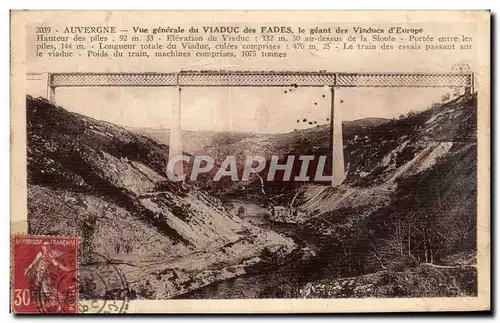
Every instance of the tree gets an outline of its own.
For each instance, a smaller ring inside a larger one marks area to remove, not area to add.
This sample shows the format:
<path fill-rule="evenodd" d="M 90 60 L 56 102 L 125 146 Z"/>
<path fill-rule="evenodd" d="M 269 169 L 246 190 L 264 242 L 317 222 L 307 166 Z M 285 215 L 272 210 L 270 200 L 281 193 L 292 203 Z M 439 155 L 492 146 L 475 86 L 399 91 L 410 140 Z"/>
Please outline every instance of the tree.
<path fill-rule="evenodd" d="M 445 94 L 441 96 L 441 102 L 446 102 L 450 100 L 450 93 L 446 92 L 448 93 L 445 93 Z"/>
<path fill-rule="evenodd" d="M 370 261 L 377 264 L 384 269 L 397 263 L 404 265 L 408 263 L 413 263 L 415 258 L 413 254 L 414 246 L 416 241 L 416 237 L 414 227 L 416 218 L 414 213 L 408 213 L 400 219 L 390 219 L 384 222 L 379 229 L 381 231 L 386 232 L 386 238 L 376 239 L 374 243 L 372 243 L 372 250 L 369 256 Z M 372 230 L 372 235 L 375 235 Z"/>

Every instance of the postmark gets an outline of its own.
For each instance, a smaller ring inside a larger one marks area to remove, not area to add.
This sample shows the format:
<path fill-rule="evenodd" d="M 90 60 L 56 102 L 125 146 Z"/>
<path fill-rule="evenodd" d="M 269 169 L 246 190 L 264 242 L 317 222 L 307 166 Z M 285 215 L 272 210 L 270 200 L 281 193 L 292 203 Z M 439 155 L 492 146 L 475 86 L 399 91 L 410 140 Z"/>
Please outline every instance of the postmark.
<path fill-rule="evenodd" d="M 12 260 L 11 307 L 15 313 L 63 313 L 67 314 L 78 313 L 79 288 L 78 283 L 78 237 L 42 236 L 25 235 L 23 236 L 13 236 L 12 241 Z"/>
<path fill-rule="evenodd" d="M 79 313 L 86 314 L 95 314 L 99 313 L 106 314 L 125 314 L 128 308 L 131 294 L 128 283 L 125 276 L 119 268 L 116 262 L 100 254 L 94 252 L 90 252 L 86 254 L 85 260 L 80 263 L 79 283 L 80 289 Z"/>

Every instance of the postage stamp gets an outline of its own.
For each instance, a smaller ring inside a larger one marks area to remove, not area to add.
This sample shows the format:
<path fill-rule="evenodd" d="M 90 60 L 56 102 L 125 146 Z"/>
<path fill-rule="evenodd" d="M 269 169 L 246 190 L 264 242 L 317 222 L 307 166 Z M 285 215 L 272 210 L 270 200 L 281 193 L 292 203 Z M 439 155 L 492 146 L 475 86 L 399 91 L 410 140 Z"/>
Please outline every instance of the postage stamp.
<path fill-rule="evenodd" d="M 12 275 L 11 290 L 11 308 L 16 313 L 78 313 L 78 237 L 41 236 L 24 235 L 26 236 L 13 236 L 12 241 L 12 254 L 11 271 Z"/>

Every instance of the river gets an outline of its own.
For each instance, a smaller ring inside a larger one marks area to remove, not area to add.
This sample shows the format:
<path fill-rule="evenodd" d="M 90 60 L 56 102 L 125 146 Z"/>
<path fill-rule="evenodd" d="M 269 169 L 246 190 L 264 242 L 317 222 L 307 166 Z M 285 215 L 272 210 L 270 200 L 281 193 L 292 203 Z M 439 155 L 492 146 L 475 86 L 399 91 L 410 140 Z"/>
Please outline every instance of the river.
<path fill-rule="evenodd" d="M 312 278 L 315 268 L 318 264 L 316 259 L 318 253 L 317 248 L 303 233 L 303 231 L 294 224 L 278 223 L 274 223 L 273 230 L 294 239 L 301 248 L 301 252 L 292 259 L 286 264 L 267 272 L 242 275 L 234 278 L 214 283 L 181 295 L 176 296 L 175 299 L 239 299 L 243 298 L 250 299 L 254 298 L 299 297 L 298 291 L 303 284 Z M 245 208 L 245 214 L 241 217 L 253 224 L 271 230 L 270 213 L 266 208 L 240 200 L 230 200 L 236 210 L 240 207 Z"/>

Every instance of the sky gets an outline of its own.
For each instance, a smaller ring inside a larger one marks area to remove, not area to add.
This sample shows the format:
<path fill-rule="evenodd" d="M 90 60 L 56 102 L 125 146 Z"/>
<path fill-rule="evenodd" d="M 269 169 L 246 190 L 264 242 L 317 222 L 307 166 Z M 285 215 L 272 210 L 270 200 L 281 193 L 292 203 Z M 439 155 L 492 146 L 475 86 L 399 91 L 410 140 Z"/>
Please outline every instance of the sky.
<path fill-rule="evenodd" d="M 235 131 L 269 133 L 284 133 L 321 124 L 329 123 L 331 104 L 330 88 L 284 88 L 280 87 L 266 88 L 184 88 L 181 96 L 182 130 L 217 131 Z M 56 94 L 56 103 L 68 110 L 116 124 L 134 127 L 170 128 L 173 121 L 171 114 L 173 105 L 177 103 L 177 92 L 175 88 L 149 87 L 109 87 L 91 88 L 58 88 Z M 448 88 L 337 88 L 335 92 L 335 106 L 343 120 L 354 120 L 367 117 L 376 117 L 393 118 L 412 110 L 417 111 L 425 109 L 433 102 L 439 102 L 441 95 L 452 90 Z M 309 125 L 310 120 L 314 125 Z"/>

